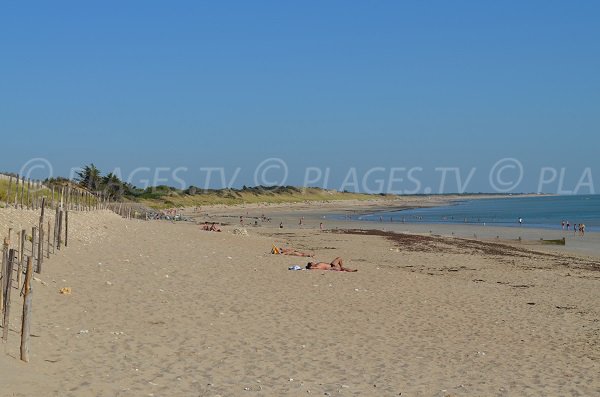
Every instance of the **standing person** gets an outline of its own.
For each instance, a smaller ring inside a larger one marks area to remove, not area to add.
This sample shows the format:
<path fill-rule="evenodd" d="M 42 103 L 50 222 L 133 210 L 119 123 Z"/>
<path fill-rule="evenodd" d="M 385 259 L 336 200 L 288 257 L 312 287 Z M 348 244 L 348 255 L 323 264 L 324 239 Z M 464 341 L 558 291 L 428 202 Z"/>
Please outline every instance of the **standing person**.
<path fill-rule="evenodd" d="M 321 231 L 323 230 L 323 223 L 321 222 L 319 226 Z"/>
<path fill-rule="evenodd" d="M 302 216 L 299 220 L 299 225 L 302 226 L 303 224 L 303 218 Z"/>
<path fill-rule="evenodd" d="M 565 228 L 565 223 L 564 219 L 561 223 L 562 229 L 563 231 Z"/>
<path fill-rule="evenodd" d="M 522 225 L 523 221 L 524 220 L 520 217 L 519 216 L 518 222 L 520 226 Z"/>
<path fill-rule="evenodd" d="M 578 225 L 575 223 L 573 226 L 574 235 L 577 235 L 577 232 L 581 225 L 580 224 L 578 228 Z"/>
<path fill-rule="evenodd" d="M 568 220 L 566 222 L 566 229 L 567 231 L 570 230 L 570 224 Z"/>
<path fill-rule="evenodd" d="M 580 224 L 580 233 L 582 237 L 585 235 L 585 224 Z"/>

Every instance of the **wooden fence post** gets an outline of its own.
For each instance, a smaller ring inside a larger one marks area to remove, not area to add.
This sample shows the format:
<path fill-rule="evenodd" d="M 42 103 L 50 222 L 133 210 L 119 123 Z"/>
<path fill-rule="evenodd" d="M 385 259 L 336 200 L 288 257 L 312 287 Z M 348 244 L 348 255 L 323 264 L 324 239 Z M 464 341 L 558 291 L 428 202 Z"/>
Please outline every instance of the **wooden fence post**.
<path fill-rule="evenodd" d="M 44 233 L 44 229 L 43 224 L 40 224 L 39 230 L 38 245 L 37 269 L 37 273 L 40 274 L 42 273 L 43 257 L 43 251 Z"/>
<path fill-rule="evenodd" d="M 21 191 L 20 204 L 20 208 L 23 209 L 24 190 L 25 186 L 25 179 L 26 178 L 22 177 Z"/>
<path fill-rule="evenodd" d="M 40 222 L 41 223 L 45 222 L 44 221 L 45 211 L 45 197 L 42 197 L 41 207 Z"/>
<path fill-rule="evenodd" d="M 29 256 L 27 263 L 27 267 L 24 288 L 24 298 L 21 333 L 21 347 L 20 345 L 21 360 L 25 362 L 29 362 L 29 348 L 31 315 L 32 293 L 31 287 L 32 269 L 32 261 Z"/>
<path fill-rule="evenodd" d="M 18 174 L 17 173 L 15 184 L 15 192 L 14 207 L 17 208 L 18 202 L 19 183 L 19 178 L 20 178 Z"/>
<path fill-rule="evenodd" d="M 24 229 L 20 232 L 19 251 L 19 267 L 21 270 L 17 275 L 17 279 L 20 287 L 21 284 L 22 274 L 22 269 L 24 264 L 25 255 L 24 254 L 26 235 L 26 230 Z"/>
<path fill-rule="evenodd" d="M 56 207 L 54 223 L 53 238 L 53 253 L 54 253 L 57 247 L 58 243 L 58 236 L 59 218 L 59 214 L 60 210 L 58 206 Z"/>
<path fill-rule="evenodd" d="M 4 242 L 2 254 L 2 262 L 0 272 L 0 322 L 3 318 L 2 314 L 4 313 L 4 293 L 5 287 L 4 287 L 6 280 L 7 276 L 6 275 L 7 271 L 8 251 L 8 241 L 6 238 Z"/>
<path fill-rule="evenodd" d="M 68 245 L 68 218 L 69 210 L 65 211 L 65 240 L 64 244 L 66 248 Z"/>
<path fill-rule="evenodd" d="M 45 198 L 42 198 L 41 209 L 41 213 L 39 223 L 38 256 L 37 261 L 38 259 L 37 266 L 37 273 L 41 273 L 42 271 L 44 253 L 43 249 L 44 239 L 44 225 L 45 203 Z"/>
<path fill-rule="evenodd" d="M 47 254 L 46 258 L 48 259 L 50 256 L 50 247 L 51 245 L 50 238 L 51 232 L 50 234 L 51 228 L 51 223 L 49 219 L 48 221 L 47 238 Z"/>
<path fill-rule="evenodd" d="M 31 256 L 34 260 L 35 258 L 35 245 L 37 234 L 37 229 L 36 227 L 32 227 L 32 241 Z"/>
<path fill-rule="evenodd" d="M 59 210 L 58 225 L 58 234 L 57 249 L 60 250 L 62 242 L 62 237 L 63 217 L 63 210 L 61 209 Z"/>
<path fill-rule="evenodd" d="M 68 211 L 71 207 L 71 186 L 67 187 L 66 204 L 66 208 Z"/>
<path fill-rule="evenodd" d="M 32 194 L 33 196 L 33 209 L 36 210 L 37 210 L 39 206 L 38 197 L 38 185 L 37 181 L 34 180 L 33 185 L 33 189 L 34 189 Z"/>
<path fill-rule="evenodd" d="M 14 266 L 15 254 L 15 250 L 11 249 L 9 253 L 8 261 L 7 265 L 6 284 L 6 290 L 4 293 L 4 312 L 3 329 L 3 333 L 2 338 L 4 343 L 8 342 L 7 341 L 9 331 L 10 309 L 10 302 L 12 287 L 13 272 Z"/>

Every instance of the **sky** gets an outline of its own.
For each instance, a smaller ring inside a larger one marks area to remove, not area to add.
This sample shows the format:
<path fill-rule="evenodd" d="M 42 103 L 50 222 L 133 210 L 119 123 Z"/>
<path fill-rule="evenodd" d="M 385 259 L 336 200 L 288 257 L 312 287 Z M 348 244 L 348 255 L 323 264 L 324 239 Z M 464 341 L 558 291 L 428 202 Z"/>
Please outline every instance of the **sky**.
<path fill-rule="evenodd" d="M 73 169 L 92 162 L 104 172 L 114 171 L 138 186 L 161 184 L 220 188 L 264 184 L 282 184 L 378 193 L 525 192 L 600 193 L 600 3 L 596 1 L 320 1 L 292 2 L 270 1 L 67 1 L 9 1 L 0 4 L 0 171 L 25 173 L 33 178 L 73 175 Z"/>

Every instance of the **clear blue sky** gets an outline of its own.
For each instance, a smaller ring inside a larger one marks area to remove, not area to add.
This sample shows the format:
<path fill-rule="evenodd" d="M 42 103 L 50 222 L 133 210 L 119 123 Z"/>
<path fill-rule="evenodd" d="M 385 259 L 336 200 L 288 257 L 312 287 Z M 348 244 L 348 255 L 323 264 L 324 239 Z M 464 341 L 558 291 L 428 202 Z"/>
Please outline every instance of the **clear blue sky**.
<path fill-rule="evenodd" d="M 336 1 L 316 2 L 246 1 L 232 2 L 166 1 L 4 1 L 0 7 L 0 170 L 17 172 L 29 158 L 44 157 L 53 165 L 54 174 L 68 175 L 70 168 L 93 162 L 104 171 L 120 168 L 125 178 L 135 167 L 188 167 L 179 176 L 188 184 L 203 185 L 206 181 L 200 167 L 225 167 L 228 180 L 241 167 L 235 186 L 252 185 L 255 166 L 269 157 L 283 158 L 289 169 L 288 184 L 302 185 L 306 167 L 331 167 L 328 188 L 339 188 L 351 168 L 356 167 L 359 180 L 371 166 L 386 169 L 370 175 L 384 177 L 393 167 L 423 168 L 416 174 L 424 187 L 437 191 L 441 174 L 435 167 L 459 167 L 463 181 L 476 168 L 467 191 L 491 191 L 488 175 L 496 161 L 506 157 L 518 159 L 524 166 L 524 180 L 514 191 L 536 191 L 541 167 L 565 168 L 565 189 L 573 188 L 587 167 L 600 194 L 600 2 L 594 1 Z M 412 190 L 416 184 L 399 184 L 401 190 Z M 457 191 L 455 181 L 443 190 Z M 550 182 L 543 190 L 557 190 Z M 510 179 L 509 169 L 502 180 Z"/>

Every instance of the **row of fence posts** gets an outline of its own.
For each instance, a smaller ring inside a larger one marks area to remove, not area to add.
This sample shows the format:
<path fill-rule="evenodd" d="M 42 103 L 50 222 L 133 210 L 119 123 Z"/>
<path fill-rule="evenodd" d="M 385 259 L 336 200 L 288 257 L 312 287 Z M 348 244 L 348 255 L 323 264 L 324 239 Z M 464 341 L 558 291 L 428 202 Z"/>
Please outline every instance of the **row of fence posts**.
<path fill-rule="evenodd" d="M 111 202 L 106 204 L 105 208 L 119 215 L 124 218 L 128 219 L 132 219 L 140 217 L 140 213 L 131 206 L 125 203 L 119 202 Z"/>
<path fill-rule="evenodd" d="M 29 362 L 29 347 L 32 293 L 31 282 L 34 272 L 42 274 L 44 257 L 48 258 L 63 246 L 68 247 L 68 239 L 69 211 L 57 206 L 53 223 L 45 220 L 45 196 L 41 201 L 41 211 L 38 226 L 31 229 L 31 236 L 27 236 L 27 230 L 21 230 L 17 235 L 17 243 L 14 249 L 12 242 L 12 229 L 9 229 L 8 237 L 4 239 L 2 254 L 2 263 L 0 283 L 1 288 L 0 299 L 0 320 L 3 328 L 2 339 L 5 344 L 8 338 L 10 313 L 11 293 L 13 289 L 20 290 L 24 300 L 21 331 L 21 360 Z M 25 270 L 25 280 L 22 279 Z"/>
<path fill-rule="evenodd" d="M 43 198 L 47 198 L 46 205 L 51 208 L 57 208 L 60 206 L 67 210 L 73 210 L 86 211 L 102 209 L 104 203 L 108 202 L 108 198 L 101 192 L 93 193 L 81 188 L 70 186 L 59 186 L 53 185 L 49 187 L 44 186 L 41 181 L 33 181 L 17 175 L 16 177 L 9 175 L 3 177 L 8 180 L 5 202 L 7 206 L 11 206 L 15 208 L 38 210 L 41 206 L 41 202 Z"/>
<path fill-rule="evenodd" d="M 6 205 L 16 208 L 37 210 L 41 208 L 43 199 L 47 207 L 58 210 L 60 208 L 66 211 L 89 211 L 106 209 L 114 212 L 126 219 L 149 219 L 149 213 L 143 210 L 139 211 L 132 206 L 122 202 L 111 201 L 109 195 L 102 191 L 93 192 L 74 186 L 63 186 L 53 185 L 49 187 L 44 186 L 41 181 L 33 181 L 20 176 L 4 175 L 0 175 L 4 179 L 8 179 L 8 184 L 6 194 Z"/>

